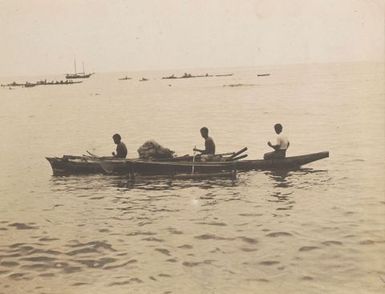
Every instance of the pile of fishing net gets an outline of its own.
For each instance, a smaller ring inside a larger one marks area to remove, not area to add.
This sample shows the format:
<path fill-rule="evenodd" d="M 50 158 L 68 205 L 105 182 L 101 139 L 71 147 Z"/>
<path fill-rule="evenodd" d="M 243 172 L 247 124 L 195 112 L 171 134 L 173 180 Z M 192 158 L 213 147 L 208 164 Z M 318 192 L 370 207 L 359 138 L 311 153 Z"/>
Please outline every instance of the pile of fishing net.
<path fill-rule="evenodd" d="M 147 141 L 137 150 L 139 154 L 139 158 L 144 159 L 170 159 L 174 157 L 175 152 L 169 149 L 162 146 L 155 141 L 154 140 L 150 140 L 148 141 Z"/>

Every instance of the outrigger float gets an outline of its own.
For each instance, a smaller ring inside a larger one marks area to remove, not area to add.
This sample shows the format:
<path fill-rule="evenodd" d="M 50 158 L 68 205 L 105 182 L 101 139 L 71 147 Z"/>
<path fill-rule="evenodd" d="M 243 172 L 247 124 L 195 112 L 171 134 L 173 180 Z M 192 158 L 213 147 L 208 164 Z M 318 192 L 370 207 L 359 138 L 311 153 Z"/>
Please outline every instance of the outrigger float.
<path fill-rule="evenodd" d="M 163 175 L 204 174 L 209 174 L 230 173 L 234 171 L 267 170 L 295 170 L 306 164 L 329 157 L 329 151 L 321 152 L 297 156 L 287 157 L 283 159 L 257 160 L 243 160 L 247 155 L 238 156 L 241 152 L 227 153 L 232 155 L 219 161 L 199 161 L 191 156 L 165 160 L 124 159 L 105 157 L 87 156 L 89 155 L 77 156 L 65 155 L 62 157 L 46 157 L 51 165 L 54 175 L 94 174 L 106 174 L 131 175 L 135 174 L 142 175 Z"/>

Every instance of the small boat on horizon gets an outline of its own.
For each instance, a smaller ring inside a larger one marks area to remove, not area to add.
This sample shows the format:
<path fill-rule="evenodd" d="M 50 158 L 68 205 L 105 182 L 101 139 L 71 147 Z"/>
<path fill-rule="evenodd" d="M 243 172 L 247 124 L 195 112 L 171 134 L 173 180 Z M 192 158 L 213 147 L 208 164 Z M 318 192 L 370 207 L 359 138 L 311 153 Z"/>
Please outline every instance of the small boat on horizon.
<path fill-rule="evenodd" d="M 216 74 L 215 77 L 220 77 L 233 76 L 233 73 L 229 73 L 231 74 Z"/>
<path fill-rule="evenodd" d="M 162 79 L 178 79 L 178 77 L 177 77 L 173 74 L 169 76 L 162 77 Z"/>
<path fill-rule="evenodd" d="M 264 73 L 262 74 L 257 74 L 258 77 L 270 76 L 270 73 Z"/>
<path fill-rule="evenodd" d="M 212 77 L 215 75 L 211 75 L 207 73 L 206 74 L 194 75 L 190 74 L 192 73 L 185 73 L 181 76 L 176 76 L 173 74 L 169 76 L 162 77 L 162 79 L 182 79 L 197 78 L 208 77 Z M 228 75 L 233 75 L 231 74 L 225 74 Z M 221 76 L 225 76 L 223 75 L 218 75 Z"/>
<path fill-rule="evenodd" d="M 57 81 L 58 80 L 54 81 L 55 80 L 50 81 L 44 80 L 40 80 L 42 81 L 35 82 L 36 86 L 54 85 L 68 85 L 81 83 L 84 81 L 63 80 Z"/>
<path fill-rule="evenodd" d="M 24 85 L 24 87 L 34 87 L 38 84 L 34 83 L 26 82 Z"/>
<path fill-rule="evenodd" d="M 82 81 L 62 80 L 58 81 L 51 80 L 53 81 L 42 80 L 35 82 L 31 82 L 19 83 L 13 82 L 9 84 L 5 85 L 0 85 L 3 87 L 16 87 L 16 86 L 29 88 L 37 86 L 59 85 L 68 85 L 82 83 Z"/>
<path fill-rule="evenodd" d="M 20 83 L 18 83 L 14 81 L 14 82 L 7 84 L 1 84 L 1 87 L 21 87 L 25 85 L 26 84 Z"/>
<path fill-rule="evenodd" d="M 122 78 L 119 78 L 119 80 L 129 80 L 133 79 L 127 76 L 126 76 Z"/>

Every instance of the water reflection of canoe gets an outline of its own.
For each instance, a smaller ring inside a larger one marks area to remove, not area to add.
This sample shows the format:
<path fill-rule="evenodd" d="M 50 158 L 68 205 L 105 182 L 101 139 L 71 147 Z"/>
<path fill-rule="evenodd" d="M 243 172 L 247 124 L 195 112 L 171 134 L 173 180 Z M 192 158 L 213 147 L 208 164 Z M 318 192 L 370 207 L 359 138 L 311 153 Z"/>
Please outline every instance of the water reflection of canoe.
<path fill-rule="evenodd" d="M 262 160 L 217 161 L 213 162 L 172 161 L 155 161 L 135 159 L 118 159 L 109 157 L 95 158 L 84 156 L 64 156 L 61 158 L 55 157 L 47 158 L 51 165 L 54 175 L 69 174 L 90 174 L 94 173 L 121 174 L 161 175 L 190 174 L 193 172 L 200 174 L 229 172 L 235 170 L 241 171 L 258 170 L 295 170 L 306 164 L 325 158 L 329 157 L 329 152 L 321 152 L 305 155 L 289 157 L 284 159 Z"/>

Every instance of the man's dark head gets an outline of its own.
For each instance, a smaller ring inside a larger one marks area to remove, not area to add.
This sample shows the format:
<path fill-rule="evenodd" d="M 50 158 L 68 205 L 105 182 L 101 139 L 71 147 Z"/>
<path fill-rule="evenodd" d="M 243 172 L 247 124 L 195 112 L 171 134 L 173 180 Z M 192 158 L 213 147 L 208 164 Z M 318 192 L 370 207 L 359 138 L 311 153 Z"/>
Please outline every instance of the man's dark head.
<path fill-rule="evenodd" d="M 279 123 L 278 123 L 274 125 L 275 132 L 278 134 L 280 134 L 281 133 L 283 128 L 281 124 Z"/>
<path fill-rule="evenodd" d="M 203 138 L 207 138 L 208 136 L 209 131 L 207 127 L 202 127 L 200 130 L 201 135 Z"/>
<path fill-rule="evenodd" d="M 114 134 L 112 138 L 113 138 L 115 144 L 116 144 L 120 143 L 121 139 L 121 136 L 118 134 Z"/>

